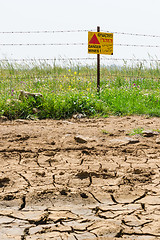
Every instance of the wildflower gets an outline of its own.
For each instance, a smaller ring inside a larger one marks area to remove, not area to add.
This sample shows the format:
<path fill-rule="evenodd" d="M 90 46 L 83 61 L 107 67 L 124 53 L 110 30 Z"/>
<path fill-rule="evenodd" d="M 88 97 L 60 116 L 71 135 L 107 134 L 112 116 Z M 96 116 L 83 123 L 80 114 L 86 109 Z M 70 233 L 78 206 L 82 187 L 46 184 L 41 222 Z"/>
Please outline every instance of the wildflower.
<path fill-rule="evenodd" d="M 76 75 L 77 73 L 75 70 L 74 74 Z"/>
<path fill-rule="evenodd" d="M 22 81 L 20 83 L 25 85 L 26 83 Z"/>
<path fill-rule="evenodd" d="M 14 90 L 13 88 L 11 91 L 11 96 L 13 96 Z"/>

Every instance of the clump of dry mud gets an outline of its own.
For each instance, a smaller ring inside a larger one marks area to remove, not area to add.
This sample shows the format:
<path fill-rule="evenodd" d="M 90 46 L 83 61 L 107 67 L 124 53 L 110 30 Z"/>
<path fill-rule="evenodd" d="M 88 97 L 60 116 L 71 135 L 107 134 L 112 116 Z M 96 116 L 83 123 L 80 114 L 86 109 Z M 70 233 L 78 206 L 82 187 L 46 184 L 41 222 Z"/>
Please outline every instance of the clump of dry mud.
<path fill-rule="evenodd" d="M 43 239 L 87 239 L 160 239 L 160 137 L 158 129 L 160 129 L 160 118 L 134 117 L 112 117 L 104 119 L 89 119 L 85 118 L 54 121 L 55 120 L 35 121 L 20 120 L 0 122 L 0 165 L 1 169 L 0 178 L 0 239 L 34 240 Z M 142 128 L 146 130 L 140 135 L 131 136 L 128 134 L 137 128 Z"/>

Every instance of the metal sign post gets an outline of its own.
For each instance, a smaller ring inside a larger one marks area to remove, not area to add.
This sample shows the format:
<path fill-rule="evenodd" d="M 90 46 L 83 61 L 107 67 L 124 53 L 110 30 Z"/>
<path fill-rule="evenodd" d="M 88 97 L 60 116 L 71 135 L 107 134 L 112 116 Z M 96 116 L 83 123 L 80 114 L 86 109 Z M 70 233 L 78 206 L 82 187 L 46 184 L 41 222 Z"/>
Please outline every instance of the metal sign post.
<path fill-rule="evenodd" d="M 101 27 L 97 26 L 97 32 L 88 32 L 88 53 L 91 54 L 97 54 L 97 92 L 100 93 L 100 54 L 101 54 L 113 55 L 113 33 L 108 33 L 100 32 L 100 28 Z"/>
<path fill-rule="evenodd" d="M 97 54 L 97 92 L 100 93 L 100 54 Z M 97 32 L 100 32 L 100 28 L 101 27 L 97 26 Z"/>

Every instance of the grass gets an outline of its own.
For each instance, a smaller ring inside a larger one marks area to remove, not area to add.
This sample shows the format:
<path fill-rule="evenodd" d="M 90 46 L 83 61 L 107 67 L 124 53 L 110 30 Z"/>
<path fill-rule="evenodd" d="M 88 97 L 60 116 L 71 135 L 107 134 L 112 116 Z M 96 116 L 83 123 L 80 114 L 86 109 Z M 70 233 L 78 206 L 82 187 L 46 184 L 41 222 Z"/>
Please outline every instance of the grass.
<path fill-rule="evenodd" d="M 101 93 L 97 95 L 96 82 L 96 66 L 87 66 L 75 65 L 71 63 L 67 66 L 61 66 L 54 64 L 49 64 L 46 62 L 35 62 L 29 65 L 25 64 L 12 64 L 7 61 L 4 62 L 0 62 L 0 115 L 6 116 L 10 119 L 23 118 L 39 119 L 50 118 L 58 119 L 71 117 L 75 113 L 84 113 L 88 116 L 101 116 L 105 117 L 109 115 L 120 115 L 146 114 L 150 116 L 155 116 L 160 117 L 160 69 L 156 62 L 154 66 L 146 67 L 142 64 L 129 66 L 125 63 L 123 67 L 109 67 L 101 66 Z M 20 90 L 27 91 L 33 93 L 37 92 L 42 94 L 44 97 L 34 97 L 32 96 L 19 100 Z"/>
<path fill-rule="evenodd" d="M 139 128 L 134 128 L 129 134 L 130 136 L 139 135 L 143 136 L 144 130 L 144 128 L 141 128 L 137 127 Z M 151 131 L 158 133 L 160 133 L 160 129 L 152 129 Z"/>
<path fill-rule="evenodd" d="M 134 129 L 133 129 L 129 135 L 133 136 L 136 135 L 141 135 L 142 136 L 144 129 L 142 128 L 136 128 Z"/>

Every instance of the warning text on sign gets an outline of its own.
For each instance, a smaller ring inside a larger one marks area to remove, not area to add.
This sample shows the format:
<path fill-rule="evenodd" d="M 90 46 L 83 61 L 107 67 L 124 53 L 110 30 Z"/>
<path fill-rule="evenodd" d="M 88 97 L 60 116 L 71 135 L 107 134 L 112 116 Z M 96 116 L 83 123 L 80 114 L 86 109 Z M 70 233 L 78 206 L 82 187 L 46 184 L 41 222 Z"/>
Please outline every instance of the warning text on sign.
<path fill-rule="evenodd" d="M 113 33 L 94 32 L 88 32 L 88 53 L 93 54 L 102 54 L 113 55 Z"/>

